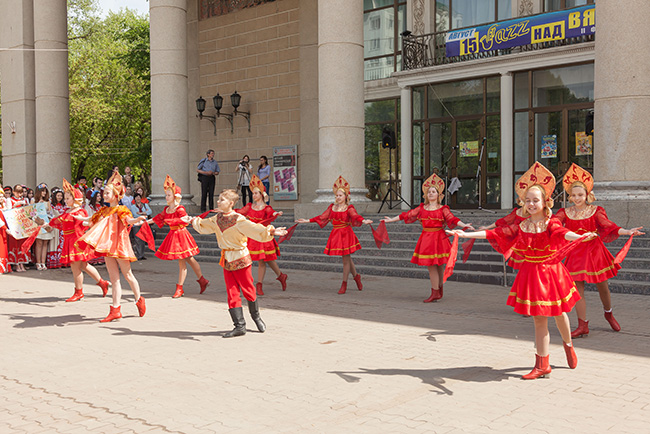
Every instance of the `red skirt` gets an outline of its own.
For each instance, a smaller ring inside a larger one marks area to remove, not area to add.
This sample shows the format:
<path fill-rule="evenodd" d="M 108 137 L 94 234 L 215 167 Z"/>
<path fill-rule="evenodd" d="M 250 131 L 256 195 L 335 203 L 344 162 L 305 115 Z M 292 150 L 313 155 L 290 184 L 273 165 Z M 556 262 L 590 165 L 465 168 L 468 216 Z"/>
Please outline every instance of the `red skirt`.
<path fill-rule="evenodd" d="M 425 228 L 420 236 L 416 245 L 414 253 L 410 262 L 422 266 L 443 265 L 447 263 L 451 248 L 451 244 L 447 235 L 441 228 Z M 428 229 L 437 229 L 432 231 Z"/>
<path fill-rule="evenodd" d="M 12 265 L 22 264 L 26 264 L 31 262 L 31 252 L 28 250 L 25 254 L 20 251 L 24 242 L 27 240 L 25 239 L 15 239 L 12 235 L 8 234 L 7 235 L 8 259 L 8 263 Z"/>
<path fill-rule="evenodd" d="M 605 246 L 600 238 L 596 238 L 589 241 L 580 243 L 566 258 L 565 265 L 574 281 L 584 281 L 590 283 L 597 283 L 605 281 L 616 276 L 621 266 L 614 263 L 614 258 Z"/>
<path fill-rule="evenodd" d="M 165 238 L 162 244 L 156 252 L 155 256 L 164 260 L 174 260 L 187 258 L 197 255 L 199 251 L 197 244 L 192 236 L 186 228 L 177 229 L 171 230 Z"/>
<path fill-rule="evenodd" d="M 249 237 L 247 244 L 248 249 L 251 256 L 252 260 L 257 261 L 264 261 L 266 262 L 276 260 L 280 253 L 279 245 L 275 239 L 271 241 L 267 242 L 259 242 L 250 238 Z"/>
<path fill-rule="evenodd" d="M 91 259 L 95 258 L 94 252 L 90 251 L 82 251 L 74 246 L 79 237 L 74 232 L 71 234 L 66 234 L 62 231 L 64 238 L 62 249 L 60 256 L 60 265 L 67 265 L 73 262 L 81 261 L 86 262 Z"/>
<path fill-rule="evenodd" d="M 569 312 L 580 298 L 572 278 L 562 263 L 546 265 L 533 264 L 529 262 L 524 262 L 517 275 L 507 301 L 507 305 L 514 307 L 515 312 L 523 315 L 540 316 L 557 316 L 565 312 Z"/>
<path fill-rule="evenodd" d="M 351 254 L 361 249 L 361 246 L 358 239 L 350 226 L 346 226 L 342 227 L 334 227 L 331 232 L 324 251 L 325 254 L 331 256 L 342 256 Z"/>

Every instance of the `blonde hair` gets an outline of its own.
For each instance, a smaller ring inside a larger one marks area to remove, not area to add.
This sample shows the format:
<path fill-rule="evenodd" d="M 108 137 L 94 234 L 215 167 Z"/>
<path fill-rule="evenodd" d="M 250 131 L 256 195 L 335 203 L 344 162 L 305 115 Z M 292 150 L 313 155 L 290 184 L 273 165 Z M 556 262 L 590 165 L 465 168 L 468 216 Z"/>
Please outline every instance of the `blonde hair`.
<path fill-rule="evenodd" d="M 233 203 L 234 205 L 238 201 L 240 197 L 238 193 L 235 190 L 231 189 L 224 189 L 220 194 L 220 196 L 222 196 Z"/>
<path fill-rule="evenodd" d="M 525 192 L 524 197 L 530 190 L 534 188 L 541 192 L 542 199 L 545 205 L 544 208 L 545 217 L 550 218 L 552 215 L 552 207 L 554 206 L 554 202 L 552 198 L 547 198 L 546 190 L 542 186 L 538 184 L 534 184 L 528 188 Z M 530 215 L 527 210 L 524 202 L 522 205 L 522 216 L 527 217 Z"/>
<path fill-rule="evenodd" d="M 584 189 L 586 194 L 588 190 L 586 186 L 583 182 L 579 181 L 575 181 L 570 185 L 568 193 L 571 194 L 573 188 L 575 187 L 579 187 Z M 587 194 L 586 201 L 587 204 L 590 204 L 596 200 L 595 196 L 592 191 Z M 569 198 L 569 202 L 573 203 L 573 201 Z"/>

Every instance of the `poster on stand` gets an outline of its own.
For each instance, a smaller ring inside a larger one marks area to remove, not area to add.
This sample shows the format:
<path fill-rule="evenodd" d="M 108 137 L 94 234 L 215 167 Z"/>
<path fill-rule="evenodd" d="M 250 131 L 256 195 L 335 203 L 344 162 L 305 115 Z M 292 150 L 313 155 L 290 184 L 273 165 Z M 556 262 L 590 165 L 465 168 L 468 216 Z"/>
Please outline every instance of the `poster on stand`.
<path fill-rule="evenodd" d="M 543 135 L 541 138 L 541 153 L 540 158 L 557 158 L 557 135 Z"/>
<path fill-rule="evenodd" d="M 587 132 L 575 132 L 576 144 L 575 156 L 584 156 L 593 155 L 592 140 L 592 136 L 585 133 Z"/>
<path fill-rule="evenodd" d="M 279 146 L 273 148 L 273 200 L 298 200 L 297 181 L 297 145 L 289 145 L 287 146 Z"/>

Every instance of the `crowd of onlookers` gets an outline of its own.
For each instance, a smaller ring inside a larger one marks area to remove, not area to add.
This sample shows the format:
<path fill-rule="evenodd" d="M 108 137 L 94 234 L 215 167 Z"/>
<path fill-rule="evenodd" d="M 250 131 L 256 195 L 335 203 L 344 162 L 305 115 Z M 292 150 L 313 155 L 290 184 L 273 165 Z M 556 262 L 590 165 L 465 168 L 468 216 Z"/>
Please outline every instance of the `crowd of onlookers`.
<path fill-rule="evenodd" d="M 22 255 L 17 252 L 15 244 L 22 240 L 13 240 L 12 236 L 6 232 L 6 221 L 0 212 L 0 274 L 11 271 L 12 265 L 14 271 L 21 272 L 32 266 L 38 270 L 43 270 L 62 267 L 60 256 L 63 243 L 63 234 L 55 229 L 50 232 L 41 231 L 28 253 Z M 4 187 L 4 195 L 0 195 L 0 210 L 8 210 L 13 208 L 41 203 L 45 203 L 48 217 L 53 218 L 65 212 L 67 208 L 64 202 L 64 191 L 59 187 L 49 188 L 48 184 L 42 183 L 33 189 L 20 184 Z M 130 169 L 127 165 L 122 176 L 126 189 L 126 194 L 119 203 L 130 209 L 134 217 L 144 215 L 150 218 L 152 214 L 145 188 L 141 182 L 135 181 Z M 80 189 L 86 199 L 83 207 L 90 217 L 103 206 L 107 206 L 103 199 L 104 186 L 113 173 L 119 170 L 118 166 L 114 166 L 107 174 L 106 178 L 94 177 L 92 184 L 88 185 L 86 176 L 82 176 L 77 179 L 74 187 Z M 137 259 L 144 259 L 145 242 L 132 235 L 131 239 Z M 103 258 L 97 258 L 90 264 L 100 264 L 104 262 Z"/>

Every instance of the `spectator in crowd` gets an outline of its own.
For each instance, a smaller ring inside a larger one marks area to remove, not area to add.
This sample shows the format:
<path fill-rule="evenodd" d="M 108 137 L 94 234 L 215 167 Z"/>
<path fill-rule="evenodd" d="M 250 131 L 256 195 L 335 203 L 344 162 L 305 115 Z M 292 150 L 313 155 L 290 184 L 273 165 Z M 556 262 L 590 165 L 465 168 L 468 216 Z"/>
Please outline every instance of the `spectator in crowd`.
<path fill-rule="evenodd" d="M 150 219 L 152 215 L 152 211 L 148 204 L 144 203 L 140 194 L 136 193 L 133 197 L 133 201 L 130 209 L 134 218 L 144 216 L 148 219 Z M 140 226 L 133 226 L 130 235 L 131 241 L 135 255 L 138 260 L 147 259 L 144 255 L 146 243 L 140 238 L 135 236 L 141 228 Z"/>
<path fill-rule="evenodd" d="M 4 190 L 4 193 L 5 199 L 9 199 L 12 195 L 12 188 L 9 186 L 5 186 L 3 192 Z"/>
<path fill-rule="evenodd" d="M 100 177 L 94 177 L 93 182 L 93 187 L 92 189 L 87 191 L 86 194 L 86 198 L 89 202 L 89 203 L 93 202 L 92 200 L 98 192 L 100 197 L 102 197 L 103 193 L 103 179 Z"/>
<path fill-rule="evenodd" d="M 85 176 L 81 175 L 77 180 L 77 182 L 74 187 L 80 190 L 84 196 L 85 198 L 86 196 L 88 191 L 87 180 Z"/>
<path fill-rule="evenodd" d="M 126 191 L 124 196 L 121 200 L 121 204 L 129 208 L 130 209 L 133 199 L 132 187 L 130 185 L 126 185 L 125 190 Z"/>
<path fill-rule="evenodd" d="M 207 150 L 206 157 L 199 162 L 197 167 L 198 179 L 201 183 L 201 212 L 205 212 L 207 210 L 206 205 L 206 200 L 209 205 L 210 210 L 214 209 L 214 191 L 216 183 L 216 176 L 218 176 L 221 171 L 217 162 L 214 158 L 215 154 L 214 150 Z"/>
<path fill-rule="evenodd" d="M 53 231 L 49 231 L 41 230 L 35 241 L 34 246 L 35 257 L 34 260 L 37 270 L 46 270 L 47 268 L 46 263 L 49 243 L 54 239 L 57 234 Z M 37 187 L 34 199 L 36 204 L 41 203 L 46 204 L 47 213 L 50 220 L 53 218 L 53 214 L 48 187 L 45 183 L 41 183 Z"/>
<path fill-rule="evenodd" d="M 268 195 L 266 199 L 266 204 L 268 205 L 270 201 L 270 180 L 271 168 L 269 164 L 266 156 L 262 155 L 260 158 L 260 163 L 258 167 L 258 176 L 262 182 Z"/>
<path fill-rule="evenodd" d="M 30 188 L 27 188 L 25 197 L 29 205 L 30 204 L 34 204 L 35 202 L 34 196 L 35 196 L 34 192 L 35 191 Z"/>
<path fill-rule="evenodd" d="M 131 172 L 131 168 L 129 166 L 125 166 L 123 177 L 123 181 L 125 185 L 126 186 L 130 186 L 133 182 L 133 176 Z"/>
<path fill-rule="evenodd" d="M 238 177 L 238 186 L 241 190 L 242 202 L 244 207 L 247 203 L 247 196 L 248 198 L 248 202 L 252 202 L 252 192 L 250 189 L 250 183 L 251 177 L 252 167 L 250 163 L 250 159 L 248 155 L 244 155 L 237 165 Z"/>
<path fill-rule="evenodd" d="M 140 184 L 136 184 L 137 186 L 135 189 L 135 193 L 139 194 L 141 198 L 141 202 L 145 204 L 148 204 L 149 202 L 144 187 Z"/>

